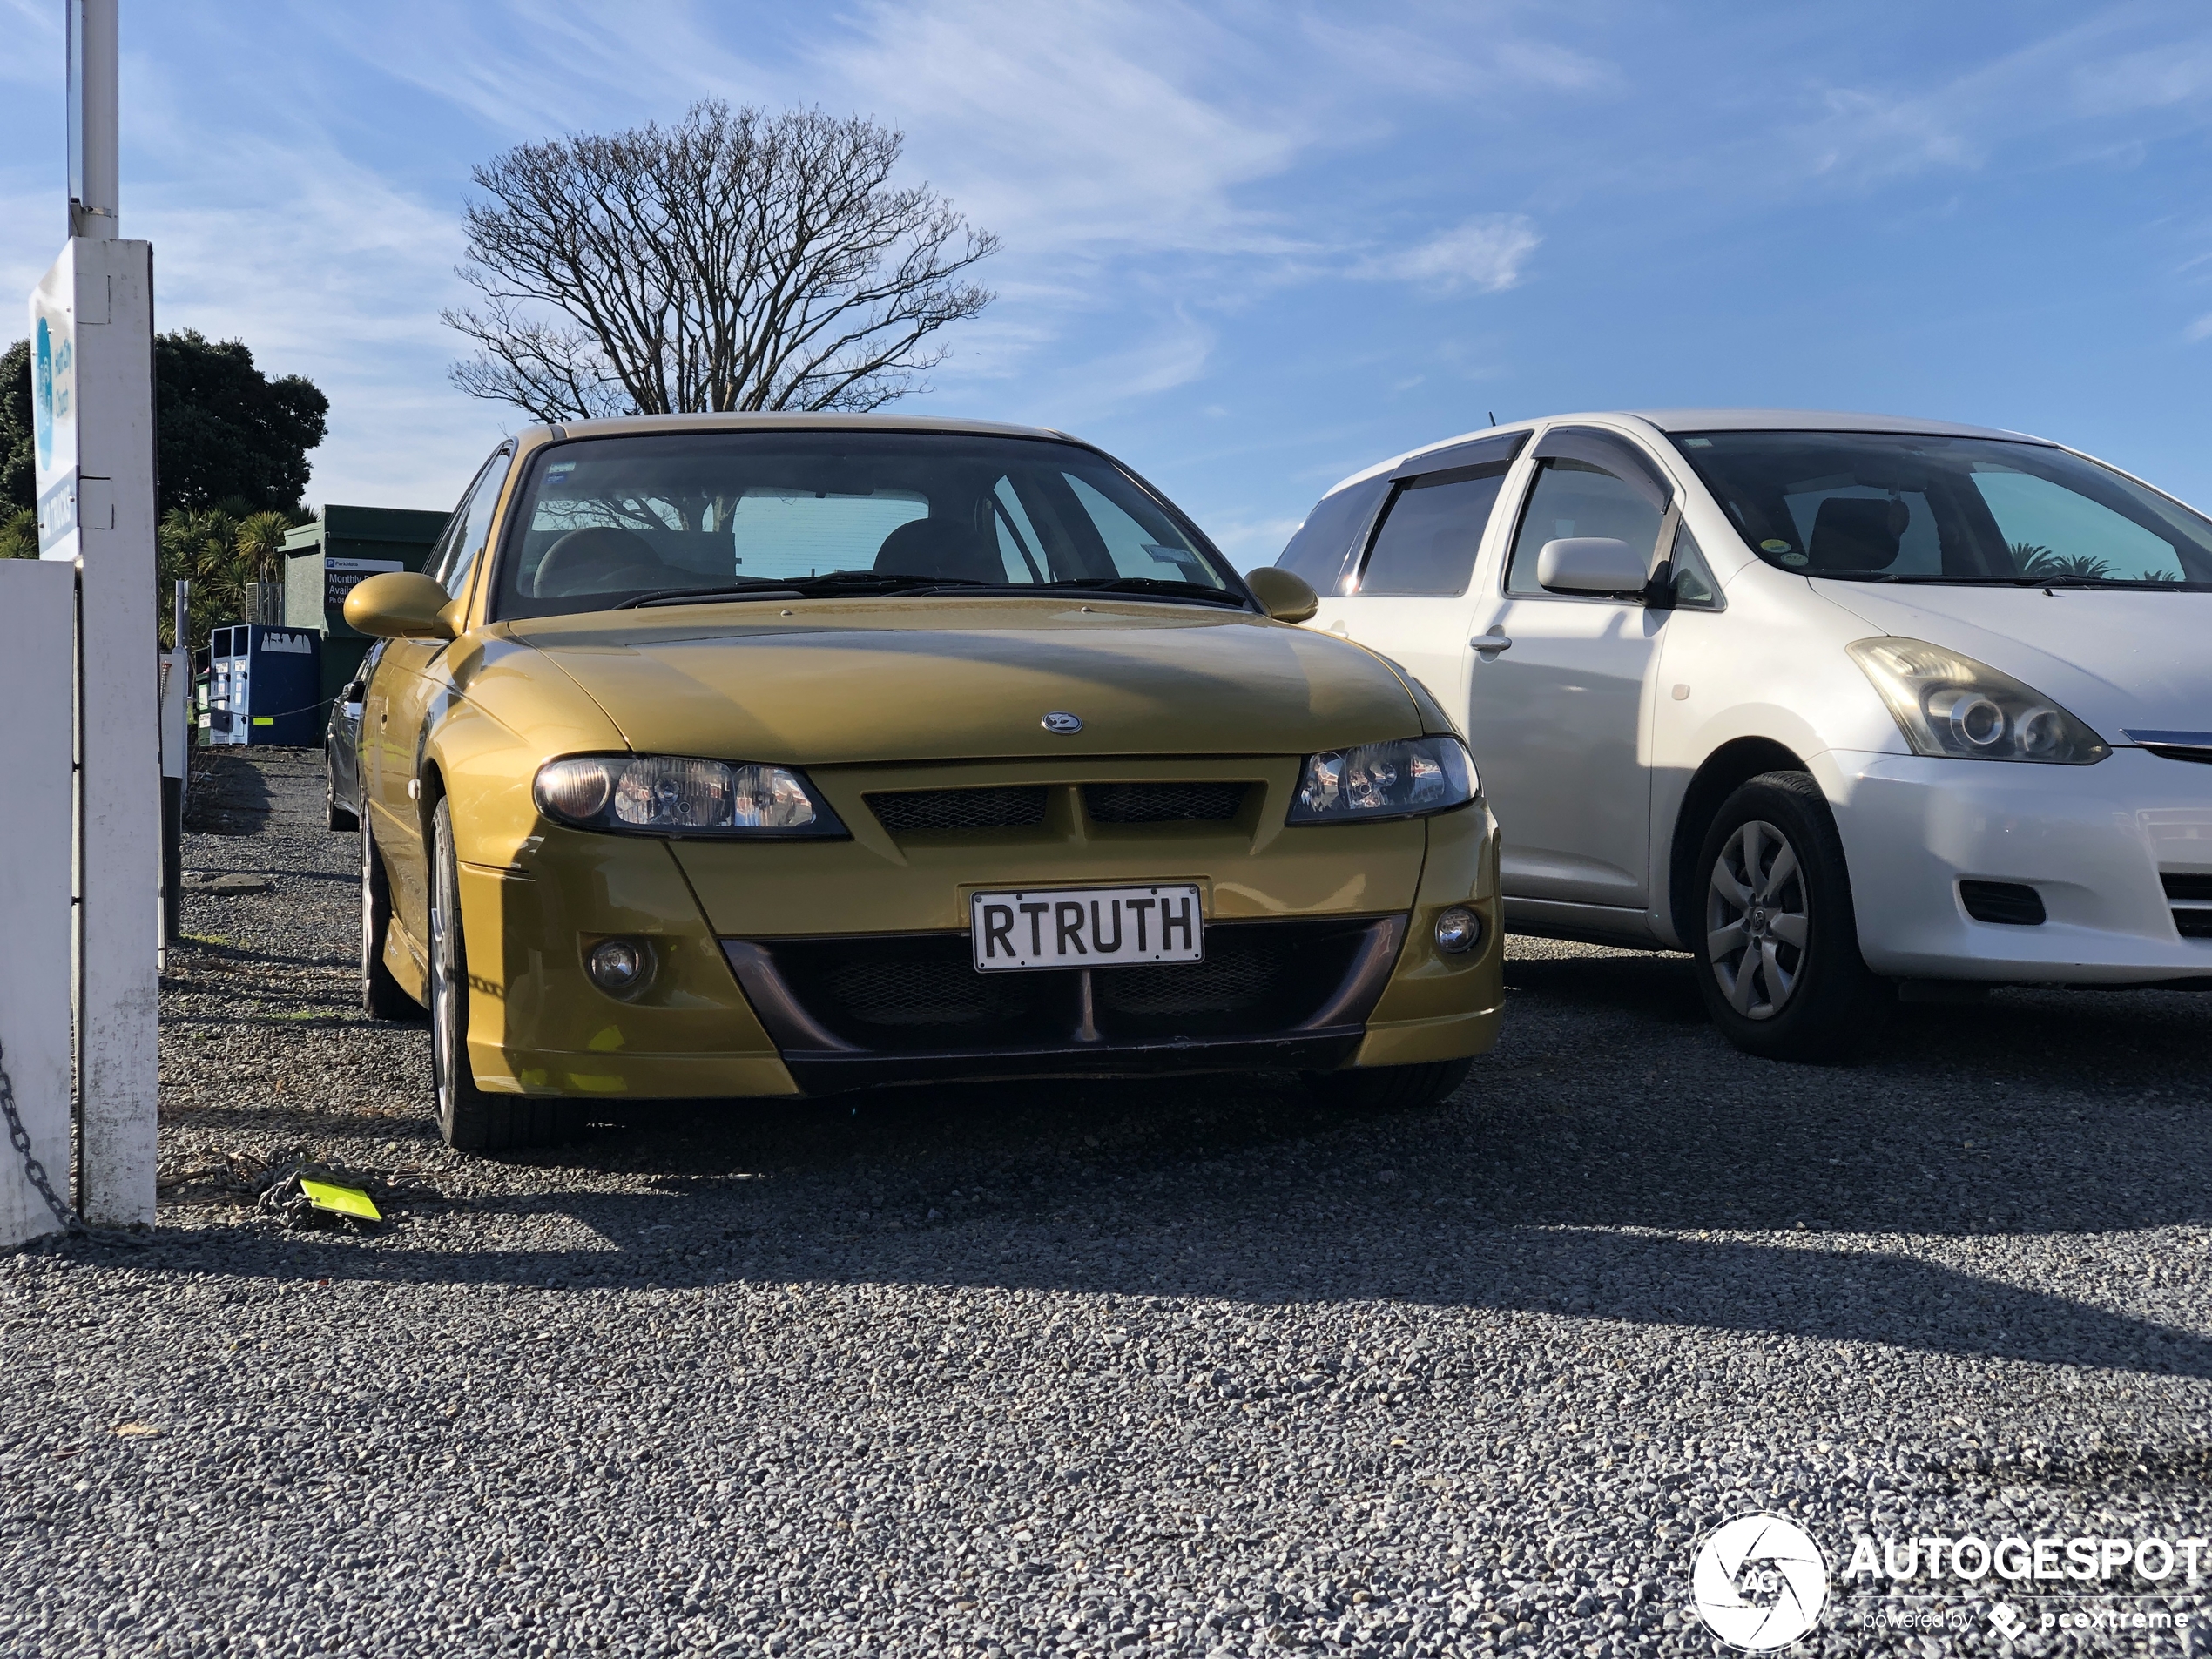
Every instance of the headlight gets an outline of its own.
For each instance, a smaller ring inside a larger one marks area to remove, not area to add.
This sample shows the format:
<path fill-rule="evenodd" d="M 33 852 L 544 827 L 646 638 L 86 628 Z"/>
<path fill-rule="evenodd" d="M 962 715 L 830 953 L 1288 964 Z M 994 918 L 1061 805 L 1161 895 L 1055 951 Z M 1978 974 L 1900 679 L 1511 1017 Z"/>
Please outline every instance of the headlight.
<path fill-rule="evenodd" d="M 2075 765 L 2093 764 L 2108 757 L 2111 749 L 2079 719 L 2025 685 L 1973 658 L 1920 640 L 1883 636 L 1855 642 L 1846 649 L 1882 695 L 1913 751 L 1923 756 Z"/>
<path fill-rule="evenodd" d="M 537 806 L 546 816 L 577 827 L 605 832 L 674 836 L 746 836 L 762 839 L 845 836 L 846 828 L 828 805 L 813 795 L 802 774 L 783 767 L 667 757 L 577 756 L 550 761 L 537 772 L 533 792 Z"/>
<path fill-rule="evenodd" d="M 1292 825 L 1366 821 L 1433 814 L 1460 806 L 1473 799 L 1479 786 L 1473 765 L 1460 739 L 1444 735 L 1371 745 L 1309 756 L 1286 820 Z"/>

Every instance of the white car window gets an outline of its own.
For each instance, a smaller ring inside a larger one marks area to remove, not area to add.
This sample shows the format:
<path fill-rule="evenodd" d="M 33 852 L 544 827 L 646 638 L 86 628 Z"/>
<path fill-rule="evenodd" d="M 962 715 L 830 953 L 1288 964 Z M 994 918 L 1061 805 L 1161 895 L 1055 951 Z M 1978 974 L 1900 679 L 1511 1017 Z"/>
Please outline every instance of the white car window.
<path fill-rule="evenodd" d="M 1507 466 L 1497 463 L 1447 470 L 1405 481 L 1391 502 L 1357 583 L 1361 595 L 1459 595 L 1466 591 L 1481 539 L 1502 485 Z"/>
<path fill-rule="evenodd" d="M 1515 541 L 1507 581 L 1508 592 L 1539 596 L 1545 592 L 1536 580 L 1537 554 L 1550 540 L 1575 537 L 1609 537 L 1622 540 L 1645 555 L 1655 550 L 1664 514 L 1647 485 L 1616 475 L 1589 461 L 1570 456 L 1553 456 L 1541 461 Z"/>

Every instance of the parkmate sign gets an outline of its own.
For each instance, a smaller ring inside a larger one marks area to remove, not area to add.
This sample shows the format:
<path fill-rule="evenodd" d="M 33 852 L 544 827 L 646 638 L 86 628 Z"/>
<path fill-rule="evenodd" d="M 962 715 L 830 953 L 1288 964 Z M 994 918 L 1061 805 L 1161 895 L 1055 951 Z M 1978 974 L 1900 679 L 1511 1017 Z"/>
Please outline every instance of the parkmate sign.
<path fill-rule="evenodd" d="M 34 289 L 30 300 L 30 314 L 37 530 L 41 558 L 75 559 L 78 552 L 78 405 L 74 305 L 76 274 L 71 252 L 65 250 Z"/>

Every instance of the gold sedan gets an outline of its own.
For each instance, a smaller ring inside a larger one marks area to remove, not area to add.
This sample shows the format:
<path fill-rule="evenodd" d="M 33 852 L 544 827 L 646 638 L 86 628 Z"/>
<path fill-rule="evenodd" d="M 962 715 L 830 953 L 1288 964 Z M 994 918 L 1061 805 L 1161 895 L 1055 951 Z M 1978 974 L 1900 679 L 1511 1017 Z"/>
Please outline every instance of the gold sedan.
<path fill-rule="evenodd" d="M 1345 1102 L 1417 1102 L 1447 1094 L 1494 1040 L 1501 997 L 1496 831 L 1459 732 L 1419 683 L 1360 646 L 1290 625 L 1315 609 L 1310 589 L 1271 568 L 1241 579 L 1171 502 L 1102 452 L 1055 432 L 907 416 L 713 415 L 614 420 L 528 429 L 486 462 L 423 572 L 373 576 L 348 597 L 347 622 L 386 638 L 361 721 L 362 961 L 366 1007 L 384 1018 L 430 1011 L 438 1121 L 455 1147 L 508 1147 L 566 1136 L 595 1097 L 781 1097 L 928 1081 L 1251 1071 L 1301 1074 Z"/>

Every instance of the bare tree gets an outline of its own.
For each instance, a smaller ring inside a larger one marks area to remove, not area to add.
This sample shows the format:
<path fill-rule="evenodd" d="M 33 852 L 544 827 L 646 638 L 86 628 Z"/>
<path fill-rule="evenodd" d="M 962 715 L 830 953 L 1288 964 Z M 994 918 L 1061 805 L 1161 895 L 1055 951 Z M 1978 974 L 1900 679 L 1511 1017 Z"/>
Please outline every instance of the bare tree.
<path fill-rule="evenodd" d="M 904 135 L 864 118 L 833 118 L 815 109 L 776 114 L 709 100 L 692 105 L 679 124 L 517 146 L 471 172 L 489 199 L 470 206 L 462 277 L 484 296 L 480 307 L 445 312 L 443 320 L 476 342 L 477 353 L 452 369 L 461 388 L 550 421 L 615 414 L 777 409 L 867 410 L 922 388 L 921 375 L 946 355 L 936 331 L 979 314 L 995 296 L 964 274 L 999 246 L 927 186 L 892 187 Z"/>

